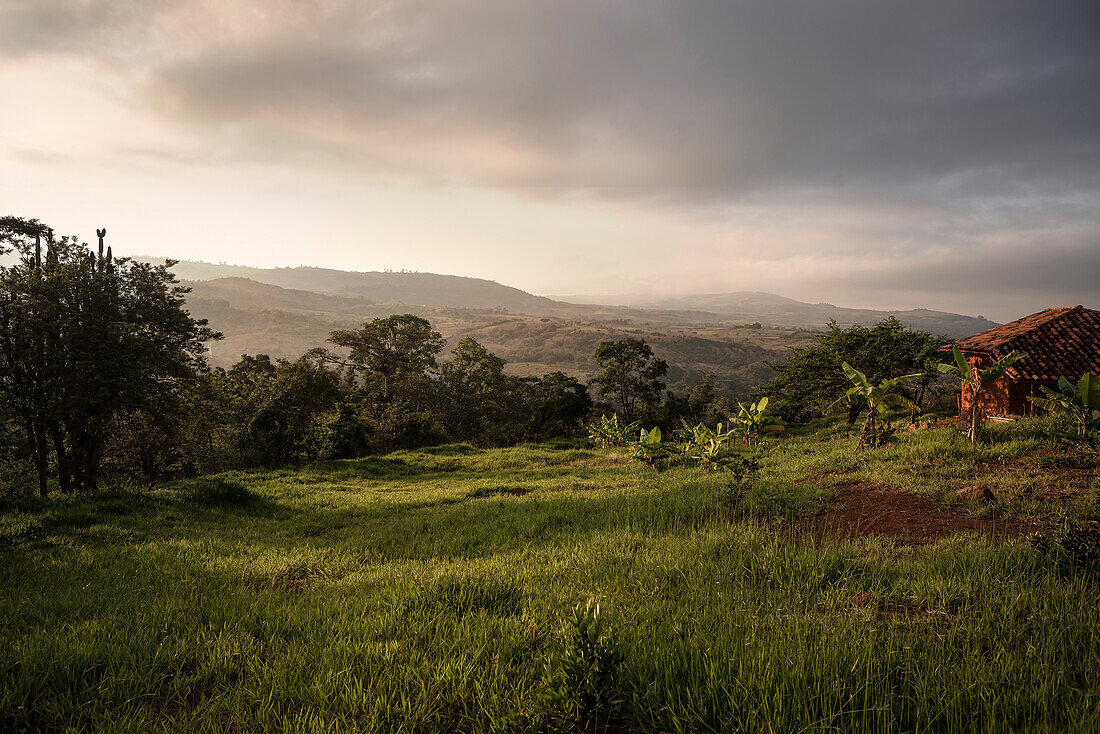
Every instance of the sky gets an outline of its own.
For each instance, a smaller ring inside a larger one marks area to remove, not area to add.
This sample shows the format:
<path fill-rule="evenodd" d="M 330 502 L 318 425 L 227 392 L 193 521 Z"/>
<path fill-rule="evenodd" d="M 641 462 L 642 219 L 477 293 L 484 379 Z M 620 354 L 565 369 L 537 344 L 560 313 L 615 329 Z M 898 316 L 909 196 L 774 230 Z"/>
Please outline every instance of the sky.
<path fill-rule="evenodd" d="M 268 267 L 306 265 L 355 270 L 402 269 L 484 277 L 543 295 L 671 295 L 752 290 L 854 307 L 933 308 L 1009 320 L 1052 305 L 1100 306 L 1100 3 L 1085 0 L 865 2 L 690 0 L 317 0 L 0 0 L 0 213 L 37 218 L 88 241 L 104 225 L 115 251 Z"/>

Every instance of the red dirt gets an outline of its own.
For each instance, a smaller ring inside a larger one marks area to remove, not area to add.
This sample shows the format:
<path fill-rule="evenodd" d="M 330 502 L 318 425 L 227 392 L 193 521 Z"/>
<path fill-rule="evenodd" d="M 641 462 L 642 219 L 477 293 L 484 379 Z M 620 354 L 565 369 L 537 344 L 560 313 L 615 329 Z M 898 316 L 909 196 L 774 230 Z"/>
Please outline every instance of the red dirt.
<path fill-rule="evenodd" d="M 817 538 L 830 537 L 852 538 L 871 536 L 885 536 L 909 545 L 920 545 L 934 542 L 961 532 L 976 532 L 997 537 L 1017 537 L 1035 530 L 1035 526 L 1019 520 L 975 517 L 967 513 L 942 507 L 918 494 L 873 483 L 855 483 L 842 486 L 825 511 L 799 521 L 796 528 L 804 534 Z"/>

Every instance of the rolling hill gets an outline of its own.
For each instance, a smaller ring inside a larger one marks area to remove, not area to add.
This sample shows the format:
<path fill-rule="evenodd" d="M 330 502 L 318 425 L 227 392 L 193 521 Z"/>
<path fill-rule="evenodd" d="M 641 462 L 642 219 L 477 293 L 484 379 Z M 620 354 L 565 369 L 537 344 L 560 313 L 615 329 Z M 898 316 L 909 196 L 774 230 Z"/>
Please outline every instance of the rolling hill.
<path fill-rule="evenodd" d="M 822 329 L 831 320 L 842 326 L 872 324 L 893 315 L 908 326 L 955 338 L 973 334 L 997 325 L 983 318 L 926 309 L 888 311 L 839 307 L 828 303 L 811 304 L 771 293 L 747 292 L 680 296 L 627 306 L 567 302 L 533 294 L 486 279 L 416 272 L 353 272 L 311 267 L 261 269 L 241 266 L 182 261 L 172 268 L 179 278 L 190 281 L 219 281 L 223 291 L 258 292 L 244 281 L 276 286 L 295 292 L 292 298 L 302 303 L 319 301 L 303 292 L 383 303 L 450 308 L 490 310 L 534 316 L 552 316 L 587 320 L 689 326 L 708 324 L 752 324 L 799 329 Z M 137 257 L 152 262 L 159 258 Z"/>
<path fill-rule="evenodd" d="M 182 261 L 172 268 L 190 289 L 188 308 L 224 334 L 224 339 L 209 345 L 214 363 L 227 367 L 246 353 L 265 353 L 290 360 L 324 343 L 332 329 L 356 327 L 369 319 L 410 312 L 428 319 L 452 344 L 469 335 L 509 361 L 510 372 L 530 376 L 560 369 L 582 379 L 590 378 L 595 367 L 592 356 L 600 342 L 630 336 L 644 337 L 670 366 L 668 384 L 678 389 L 698 379 L 703 371 L 714 373 L 719 387 L 741 395 L 771 374 L 766 362 L 782 358 L 790 347 L 805 344 L 832 319 L 842 326 L 875 323 L 892 314 L 910 326 L 953 337 L 975 333 L 994 325 L 983 319 L 929 310 L 887 312 L 806 303 L 769 293 L 738 293 L 690 296 L 651 302 L 642 307 L 573 303 L 547 298 L 484 279 L 410 272 L 351 272 L 309 267 L 265 269 Z"/>

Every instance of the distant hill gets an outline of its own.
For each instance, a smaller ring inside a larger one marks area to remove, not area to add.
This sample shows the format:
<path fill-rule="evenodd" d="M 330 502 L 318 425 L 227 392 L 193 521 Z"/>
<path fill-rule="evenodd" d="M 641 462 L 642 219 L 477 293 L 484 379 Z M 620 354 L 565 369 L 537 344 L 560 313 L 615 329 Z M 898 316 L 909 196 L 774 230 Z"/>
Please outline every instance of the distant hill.
<path fill-rule="evenodd" d="M 181 280 L 200 281 L 230 278 L 239 280 L 244 279 L 294 290 L 362 297 L 381 302 L 460 308 L 497 309 L 533 314 L 574 310 L 572 306 L 485 279 L 427 273 L 387 271 L 383 272 L 353 272 L 311 267 L 261 269 L 239 266 L 180 261 L 172 269 Z M 154 261 L 159 259 L 140 256 L 139 260 Z"/>
<path fill-rule="evenodd" d="M 641 308 L 698 312 L 743 322 L 756 321 L 775 326 L 802 327 L 822 327 L 832 319 L 843 327 L 857 324 L 872 325 L 889 316 L 893 316 L 912 328 L 955 338 L 984 331 L 999 324 L 983 318 L 925 309 L 887 311 L 838 307 L 827 303 L 810 304 L 774 294 L 761 292 L 734 292 L 721 294 L 691 295 L 664 299 L 644 304 Z"/>
<path fill-rule="evenodd" d="M 275 298 L 272 291 L 260 291 L 245 283 L 268 284 L 295 292 L 278 297 L 287 307 L 298 311 L 306 302 L 319 305 L 311 310 L 329 310 L 318 296 L 340 296 L 351 299 L 338 307 L 362 311 L 370 302 L 444 308 L 477 309 L 535 316 L 547 316 L 634 325 L 702 326 L 754 324 L 794 329 L 822 329 L 832 319 L 842 326 L 875 324 L 888 316 L 895 316 L 906 325 L 936 334 L 956 338 L 970 335 L 998 325 L 983 318 L 925 309 L 898 311 L 844 308 L 825 303 L 811 304 L 769 293 L 749 292 L 681 296 L 640 303 L 633 307 L 567 302 L 536 295 L 488 280 L 461 276 L 406 272 L 354 272 L 308 267 L 262 269 L 241 266 L 182 261 L 172 268 L 180 279 L 194 281 L 225 281 L 218 287 L 224 292 L 233 291 L 235 299 Z M 159 258 L 138 257 L 152 262 Z"/>

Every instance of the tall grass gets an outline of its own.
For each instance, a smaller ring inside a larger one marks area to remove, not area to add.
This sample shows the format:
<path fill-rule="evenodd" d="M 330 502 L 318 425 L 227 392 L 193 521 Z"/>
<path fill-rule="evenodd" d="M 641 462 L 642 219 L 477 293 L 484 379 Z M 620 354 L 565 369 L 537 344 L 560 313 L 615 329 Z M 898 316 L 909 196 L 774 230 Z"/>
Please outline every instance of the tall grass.
<path fill-rule="evenodd" d="M 852 439 L 822 431 L 771 443 L 760 481 L 731 500 L 724 479 L 681 466 L 659 474 L 604 451 L 530 446 L 495 451 L 435 450 L 182 482 L 149 493 L 66 498 L 7 507 L 0 524 L 0 729 L 107 731 L 523 731 L 548 726 L 543 705 L 546 667 L 564 647 L 563 622 L 579 603 L 596 600 L 623 660 L 616 677 L 620 729 L 667 731 L 971 731 L 1100 729 L 1100 684 L 1092 673 L 1100 656 L 1100 620 L 1093 577 L 1057 567 L 1030 544 L 958 537 L 919 549 L 880 540 L 812 543 L 789 536 L 786 521 L 819 508 L 838 483 L 858 479 L 898 483 L 935 495 L 941 485 L 991 477 L 994 448 L 966 448 L 946 429 L 901 436 L 896 444 L 856 456 Z M 1005 455 L 1024 462 L 1039 445 L 1021 438 Z M 1042 512 L 1045 505 L 1024 503 L 1018 511 Z"/>

